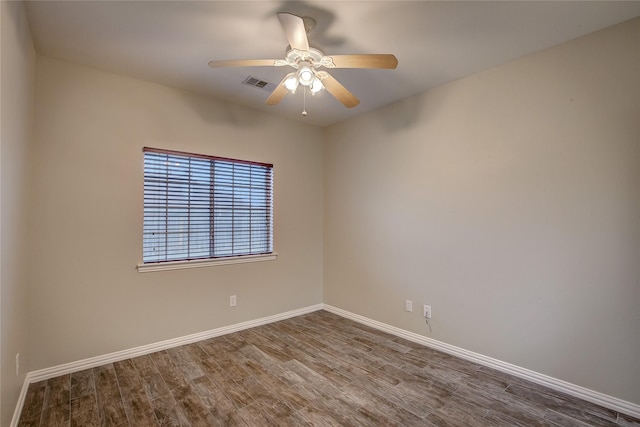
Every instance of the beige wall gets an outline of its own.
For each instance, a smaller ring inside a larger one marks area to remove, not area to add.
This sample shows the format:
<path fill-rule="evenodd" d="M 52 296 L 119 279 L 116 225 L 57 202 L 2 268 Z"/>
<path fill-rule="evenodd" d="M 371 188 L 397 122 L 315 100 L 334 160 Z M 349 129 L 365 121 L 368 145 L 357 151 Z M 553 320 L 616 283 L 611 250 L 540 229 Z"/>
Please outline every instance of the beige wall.
<path fill-rule="evenodd" d="M 629 401 L 640 402 L 640 18 L 454 82 L 326 130 L 325 164 L 324 303 Z M 432 333 L 420 316 L 423 303 L 433 306 Z M 404 299 L 413 299 L 414 312 L 404 312 Z"/>
<path fill-rule="evenodd" d="M 322 130 L 299 123 L 288 121 L 193 94 L 40 56 L 36 76 L 36 102 L 32 220 L 30 240 L 31 272 L 30 341 L 33 369 L 40 369 L 292 310 L 322 302 Z M 278 259 L 271 261 L 139 274 L 135 268 L 142 255 L 143 146 L 155 147 L 273 163 L 275 210 L 274 241 Z M 229 295 L 237 295 L 238 307 L 229 307 Z"/>
<path fill-rule="evenodd" d="M 0 238 L 1 244 L 0 267 L 0 346 L 1 350 L 0 425 L 9 425 L 25 375 L 29 367 L 29 354 L 27 341 L 28 329 L 28 296 L 26 263 L 27 251 L 26 241 L 28 208 L 27 202 L 29 171 L 29 151 L 33 114 L 33 92 L 36 57 L 31 38 L 24 8 L 22 3 L 1 1 L 0 5 L 1 11 L 1 79 L 0 186 Z M 20 374 L 16 376 L 15 356 L 20 352 L 21 364 Z"/>

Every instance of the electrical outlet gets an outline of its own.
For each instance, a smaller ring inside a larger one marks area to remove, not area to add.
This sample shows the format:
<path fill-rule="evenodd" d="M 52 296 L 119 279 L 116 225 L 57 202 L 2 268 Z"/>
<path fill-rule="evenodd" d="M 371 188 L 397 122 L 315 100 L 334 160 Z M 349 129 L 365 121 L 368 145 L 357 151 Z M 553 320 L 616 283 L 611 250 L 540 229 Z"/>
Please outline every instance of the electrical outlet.
<path fill-rule="evenodd" d="M 20 355 L 21 354 L 17 353 L 15 358 L 16 362 L 16 376 L 19 376 L 20 362 Z"/>
<path fill-rule="evenodd" d="M 430 319 L 432 316 L 431 306 L 427 305 L 424 305 L 423 308 L 423 313 L 424 317 Z"/>
<path fill-rule="evenodd" d="M 406 300 L 405 303 L 405 311 L 410 312 L 412 311 L 412 301 L 410 300 Z"/>
<path fill-rule="evenodd" d="M 230 300 L 229 304 L 232 308 L 233 307 L 237 305 L 237 300 L 236 295 L 232 295 L 231 297 L 230 295 Z"/>

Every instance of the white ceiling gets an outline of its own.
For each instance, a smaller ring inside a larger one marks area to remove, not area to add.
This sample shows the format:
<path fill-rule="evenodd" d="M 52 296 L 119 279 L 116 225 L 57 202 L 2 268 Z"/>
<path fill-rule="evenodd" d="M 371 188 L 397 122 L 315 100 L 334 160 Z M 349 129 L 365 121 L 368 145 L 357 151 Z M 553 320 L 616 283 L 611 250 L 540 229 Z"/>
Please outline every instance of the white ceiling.
<path fill-rule="evenodd" d="M 163 1 L 28 1 L 27 7 L 36 50 L 42 54 L 201 93 L 320 126 L 326 126 L 421 92 L 438 85 L 457 79 L 640 15 L 640 1 L 520 1 L 516 2 L 458 1 Z M 289 95 L 277 106 L 264 106 L 268 91 L 240 84 L 248 75 L 277 84 L 288 71 L 281 67 L 214 69 L 207 66 L 208 60 L 235 59 L 278 59 L 283 57 L 287 43 L 276 16 L 277 11 L 315 18 L 317 25 L 309 35 L 312 44 L 321 46 L 326 54 L 394 53 L 400 62 L 396 70 L 369 70 L 351 69 L 331 70 L 331 74 L 359 98 L 362 104 L 349 110 L 324 91 L 312 98 L 307 96 L 307 117 L 302 118 L 302 91 Z"/>

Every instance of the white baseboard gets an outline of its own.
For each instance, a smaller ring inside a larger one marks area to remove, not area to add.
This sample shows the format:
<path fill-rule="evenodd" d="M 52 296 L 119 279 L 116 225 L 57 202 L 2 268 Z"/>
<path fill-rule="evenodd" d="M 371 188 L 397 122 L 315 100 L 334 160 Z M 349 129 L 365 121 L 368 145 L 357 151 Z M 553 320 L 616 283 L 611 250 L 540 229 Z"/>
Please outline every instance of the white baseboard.
<path fill-rule="evenodd" d="M 323 309 L 323 304 L 317 304 L 299 309 L 223 327 L 142 346 L 64 364 L 27 373 L 11 423 L 11 427 L 17 427 L 29 384 L 55 377 L 72 373 L 111 363 L 168 349 L 251 328 L 298 316 Z"/>
<path fill-rule="evenodd" d="M 17 404 L 13 414 L 12 420 L 10 426 L 13 427 L 17 427 L 19 420 L 19 418 L 23 408 L 27 392 L 29 385 L 30 384 L 28 374 L 25 377 L 21 391 L 19 395 Z"/>
<path fill-rule="evenodd" d="M 640 405 L 629 402 L 508 363 L 454 346 L 355 314 L 327 304 L 319 304 L 303 308 L 223 327 L 117 352 L 30 372 L 26 375 L 10 427 L 17 427 L 29 384 L 67 374 L 163 350 L 283 320 L 323 309 L 343 317 L 391 334 L 444 352 L 530 381 L 636 418 L 640 418 Z"/>
<path fill-rule="evenodd" d="M 485 366 L 504 372 L 566 394 L 616 411 L 640 419 L 640 405 L 617 398 L 598 392 L 561 380 L 524 368 L 467 350 L 386 324 L 323 303 L 323 309 L 340 316 L 391 334 L 461 358 Z"/>

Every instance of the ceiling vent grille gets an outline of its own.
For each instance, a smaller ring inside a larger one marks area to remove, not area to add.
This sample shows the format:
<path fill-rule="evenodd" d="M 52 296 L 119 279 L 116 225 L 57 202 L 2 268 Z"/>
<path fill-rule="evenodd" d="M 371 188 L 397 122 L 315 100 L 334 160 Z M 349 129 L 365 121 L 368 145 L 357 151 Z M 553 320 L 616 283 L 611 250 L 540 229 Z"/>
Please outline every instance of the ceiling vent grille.
<path fill-rule="evenodd" d="M 275 84 L 267 82 L 251 76 L 247 76 L 242 82 L 242 84 L 253 86 L 260 89 L 270 92 L 275 88 Z"/>

